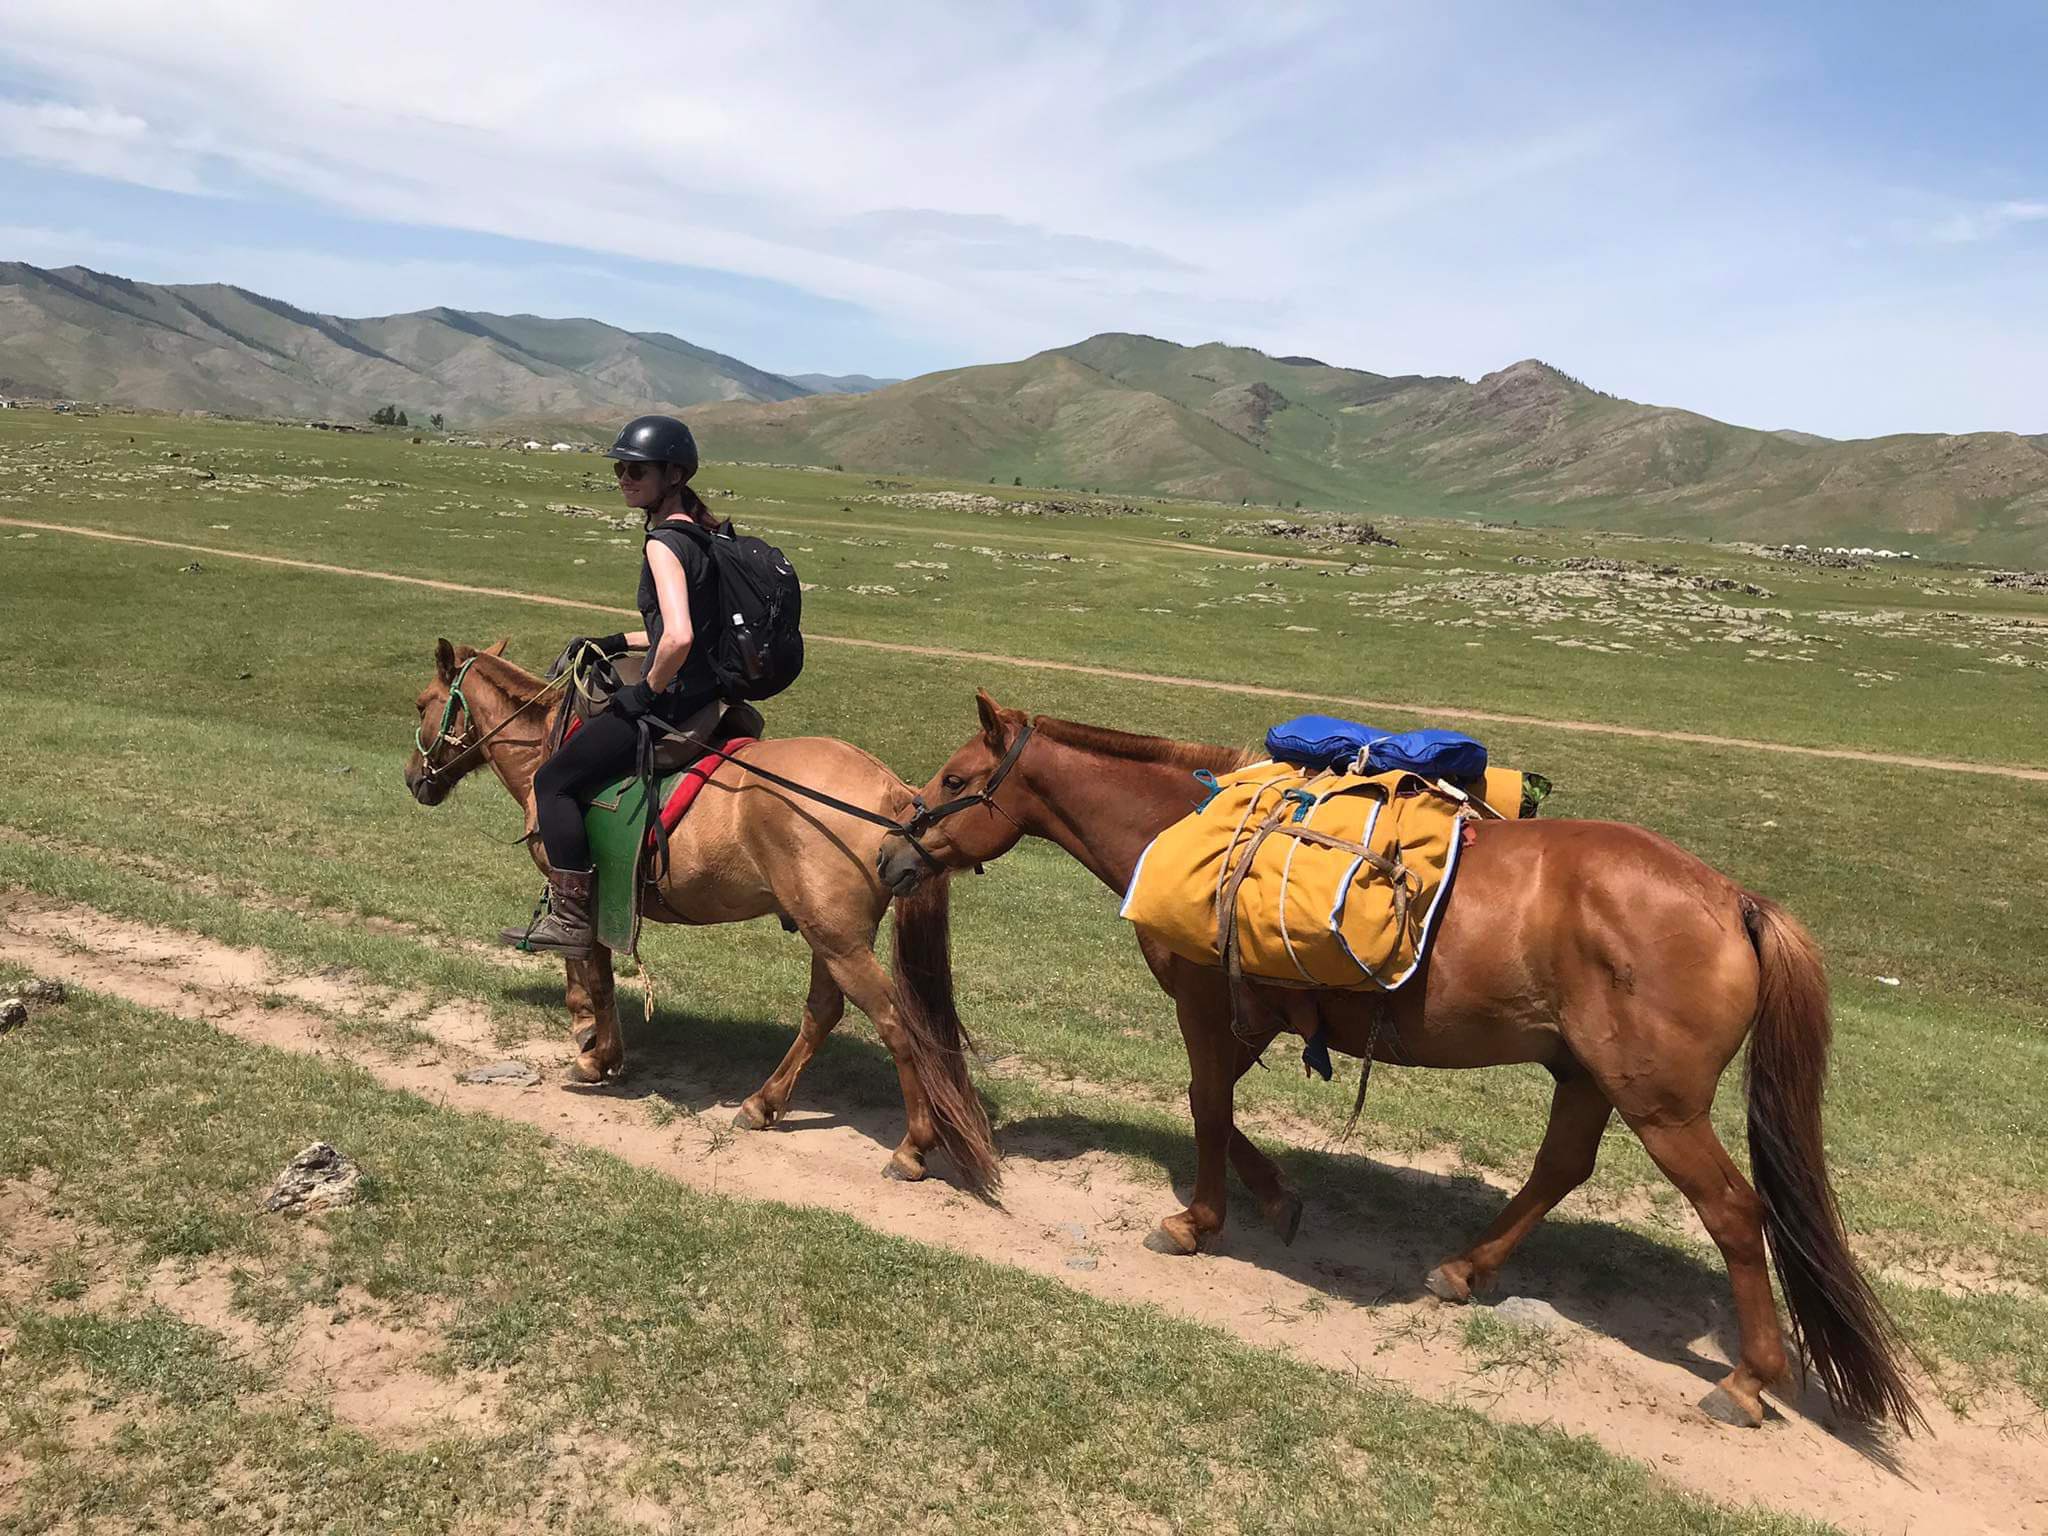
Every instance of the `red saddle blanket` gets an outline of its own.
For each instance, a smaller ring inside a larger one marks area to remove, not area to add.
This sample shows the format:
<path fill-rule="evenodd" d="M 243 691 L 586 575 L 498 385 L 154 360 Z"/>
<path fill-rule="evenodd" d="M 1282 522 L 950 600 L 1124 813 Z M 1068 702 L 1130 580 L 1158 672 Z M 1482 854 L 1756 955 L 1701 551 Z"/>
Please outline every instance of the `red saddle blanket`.
<path fill-rule="evenodd" d="M 673 784 L 660 809 L 659 816 L 664 833 L 672 832 L 693 803 L 705 784 L 728 757 L 734 756 L 742 749 L 755 743 L 755 737 L 739 737 L 720 744 L 681 772 Z"/>

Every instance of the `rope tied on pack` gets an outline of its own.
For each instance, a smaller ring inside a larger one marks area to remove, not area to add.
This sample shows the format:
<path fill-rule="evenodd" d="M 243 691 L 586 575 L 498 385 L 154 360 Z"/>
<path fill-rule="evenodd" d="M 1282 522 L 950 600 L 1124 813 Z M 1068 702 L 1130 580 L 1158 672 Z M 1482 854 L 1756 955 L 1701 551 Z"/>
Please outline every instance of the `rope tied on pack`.
<path fill-rule="evenodd" d="M 1245 985 L 1237 914 L 1241 890 L 1261 846 L 1271 836 L 1283 836 L 1350 854 L 1390 884 L 1395 924 L 1406 928 L 1412 903 L 1422 895 L 1423 880 L 1404 864 L 1398 845 L 1390 855 L 1382 855 L 1360 842 L 1318 831 L 1301 824 L 1319 797 L 1302 786 L 1285 790 L 1279 801 L 1236 852 L 1235 861 L 1221 887 L 1216 905 L 1218 951 L 1223 959 L 1233 998 L 1233 1029 L 1245 1039 L 1238 1003 Z"/>
<path fill-rule="evenodd" d="M 1218 949 L 1224 960 L 1231 1003 L 1233 1032 L 1241 1041 L 1253 1038 L 1245 1019 L 1254 1002 L 1244 974 L 1237 919 L 1239 896 L 1259 849 L 1270 836 L 1282 836 L 1351 854 L 1391 885 L 1394 923 L 1405 928 L 1413 902 L 1422 896 L 1423 880 L 1403 862 L 1399 846 L 1385 856 L 1357 841 L 1321 832 L 1303 825 L 1320 798 L 1311 788 L 1320 774 L 1306 784 L 1284 790 L 1277 804 L 1244 842 L 1217 898 Z M 1340 1139 L 1349 1140 L 1360 1122 L 1387 1005 L 1379 1003 L 1375 1007 L 1354 1101 Z M 1328 1027 L 1318 1014 L 1318 1027 L 1304 1042 L 1304 1068 L 1328 1081 L 1334 1076 L 1327 1043 Z M 1286 986 L 1284 982 L 1263 978 L 1263 985 Z"/>

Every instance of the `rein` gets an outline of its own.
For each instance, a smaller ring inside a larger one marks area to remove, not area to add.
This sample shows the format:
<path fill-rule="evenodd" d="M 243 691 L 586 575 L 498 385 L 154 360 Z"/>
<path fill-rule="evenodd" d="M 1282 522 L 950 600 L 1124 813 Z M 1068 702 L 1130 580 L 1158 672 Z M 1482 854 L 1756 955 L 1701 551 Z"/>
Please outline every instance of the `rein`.
<path fill-rule="evenodd" d="M 902 822 L 813 788 L 743 759 L 715 744 L 650 715 L 640 718 L 639 776 L 650 785 L 646 801 L 652 814 L 653 744 L 656 734 L 679 740 L 718 760 L 740 762 L 753 775 L 830 809 L 881 828 L 907 842 L 933 872 L 945 869 L 919 838 L 949 816 L 983 805 L 1016 823 L 994 800 L 995 794 L 1019 760 L 1035 729 L 1027 722 L 982 788 L 929 808 L 920 794 L 913 793 L 914 815 Z M 431 781 L 452 773 L 454 765 L 473 752 L 479 751 L 531 708 L 568 686 L 586 695 L 582 657 L 542 685 L 540 689 L 474 742 L 466 739 L 476 722 L 462 685 L 477 656 L 465 659 L 449 686 L 449 695 L 431 742 L 417 726 L 414 738 L 424 765 L 423 779 Z M 445 763 L 436 766 L 430 756 L 451 740 L 450 730 L 460 718 L 461 730 L 452 738 L 459 750 Z M 517 840 L 528 842 L 532 833 Z"/>
<path fill-rule="evenodd" d="M 857 806 L 739 758 L 690 732 L 678 730 L 653 716 L 643 717 L 643 739 L 650 747 L 654 731 L 682 741 L 724 761 L 740 761 L 749 772 L 784 789 L 849 816 L 883 828 L 907 842 L 934 872 L 945 868 L 922 844 L 919 837 L 945 818 L 983 804 L 1010 819 L 992 798 L 1020 757 L 1034 729 L 1028 722 L 982 789 L 933 807 L 926 807 L 921 795 L 913 794 L 914 815 L 906 821 L 898 821 L 864 807 Z"/>

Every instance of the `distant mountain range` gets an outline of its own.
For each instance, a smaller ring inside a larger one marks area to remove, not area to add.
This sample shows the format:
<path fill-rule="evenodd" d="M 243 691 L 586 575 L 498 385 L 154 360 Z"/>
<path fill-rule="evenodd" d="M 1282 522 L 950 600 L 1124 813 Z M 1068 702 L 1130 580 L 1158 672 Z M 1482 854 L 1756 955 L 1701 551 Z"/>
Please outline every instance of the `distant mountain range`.
<path fill-rule="evenodd" d="M 720 458 L 803 462 L 996 480 L 1384 513 L 1459 514 L 1689 535 L 1883 545 L 2004 559 L 2048 557 L 2048 437 L 1995 432 L 1835 441 L 1800 432 L 1742 429 L 1684 410 L 1644 405 L 1608 396 L 1535 359 L 1480 377 L 1388 376 L 1218 344 L 1188 347 L 1140 335 L 1104 334 L 1017 362 L 930 374 L 859 398 L 827 397 L 703 407 L 692 415 L 708 452 Z"/>
<path fill-rule="evenodd" d="M 777 401 L 806 396 L 807 387 L 667 334 L 628 332 L 593 320 L 505 316 L 441 308 L 388 317 L 351 319 L 311 313 L 228 284 L 155 286 L 72 266 L 54 271 L 0 262 L 0 392 L 57 395 L 169 410 L 201 409 L 252 415 L 324 416 L 357 421 L 384 404 L 397 404 L 417 421 L 436 411 L 465 426 L 501 419 L 610 419 L 725 400 Z"/>
<path fill-rule="evenodd" d="M 858 376 L 779 376 L 665 334 L 629 332 L 591 320 L 503 316 L 444 309 L 358 321 L 309 313 L 236 287 L 147 285 L 74 267 L 53 271 L 0 262 L 0 389 L 165 409 L 359 419 L 392 402 L 419 420 L 437 410 L 464 427 L 497 420 L 612 421 L 647 410 L 686 410 L 710 458 L 842 465 L 846 468 L 1383 513 L 1448 513 L 1651 532 L 1894 546 L 1989 559 L 2048 559 L 2048 437 L 1994 432 L 1834 441 L 1793 430 L 1759 431 L 1609 396 L 1532 359 L 1481 377 L 1388 376 L 1218 344 L 1191 346 L 1115 332 L 1015 362 L 940 372 L 901 382 Z"/>
<path fill-rule="evenodd" d="M 862 374 L 836 376 L 813 373 L 784 375 L 814 395 L 855 395 L 871 393 L 903 381 L 895 379 L 876 378 Z"/>

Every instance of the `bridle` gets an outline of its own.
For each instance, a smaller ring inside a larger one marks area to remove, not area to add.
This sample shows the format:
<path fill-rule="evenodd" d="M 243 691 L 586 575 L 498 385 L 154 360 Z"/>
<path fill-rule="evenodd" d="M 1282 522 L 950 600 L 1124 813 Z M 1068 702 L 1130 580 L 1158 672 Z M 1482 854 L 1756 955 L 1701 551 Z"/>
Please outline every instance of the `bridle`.
<path fill-rule="evenodd" d="M 476 659 L 472 656 L 463 662 L 450 683 L 448 696 L 432 742 L 425 741 L 423 726 L 416 726 L 415 738 L 417 747 L 429 776 L 441 771 L 430 762 L 431 755 L 448 739 L 450 727 L 454 722 L 459 708 L 463 724 L 462 733 L 465 737 L 474 726 L 474 719 L 467 699 L 462 690 L 462 682 Z M 470 749 L 465 744 L 458 758 Z"/>
<path fill-rule="evenodd" d="M 947 817 L 978 806 L 988 806 L 1022 834 L 1015 819 L 995 802 L 994 796 L 1021 756 L 1035 729 L 1028 720 L 1020 729 L 1015 739 L 981 789 L 960 795 L 935 807 L 927 807 L 921 794 L 913 795 L 914 815 L 897 829 L 898 833 L 934 871 L 943 868 L 918 839 Z"/>
<path fill-rule="evenodd" d="M 454 768 L 472 753 L 479 751 L 528 710 L 562 688 L 569 678 L 569 673 L 552 679 L 482 736 L 473 741 L 467 739 L 475 729 L 475 720 L 471 705 L 462 689 L 463 682 L 479 656 L 473 655 L 461 663 L 449 685 L 449 693 L 432 741 L 425 740 L 423 727 L 416 727 L 415 739 L 423 764 L 422 782 L 430 783 L 445 776 L 452 777 Z M 436 765 L 431 756 L 452 740 L 457 750 L 446 761 Z M 460 714 L 461 729 L 451 739 L 450 730 Z"/>

